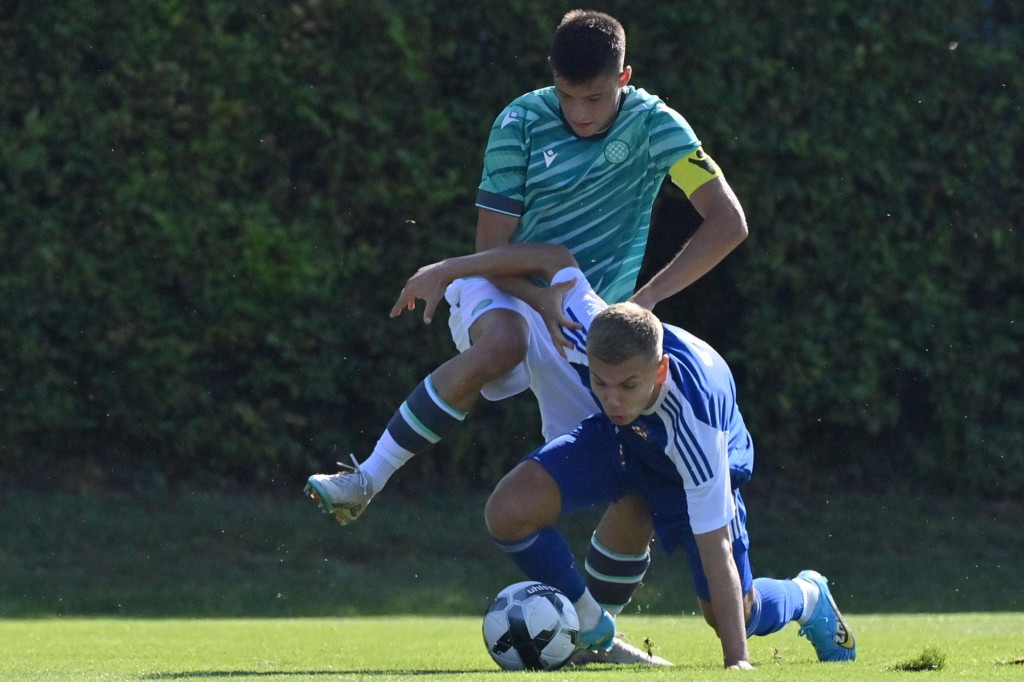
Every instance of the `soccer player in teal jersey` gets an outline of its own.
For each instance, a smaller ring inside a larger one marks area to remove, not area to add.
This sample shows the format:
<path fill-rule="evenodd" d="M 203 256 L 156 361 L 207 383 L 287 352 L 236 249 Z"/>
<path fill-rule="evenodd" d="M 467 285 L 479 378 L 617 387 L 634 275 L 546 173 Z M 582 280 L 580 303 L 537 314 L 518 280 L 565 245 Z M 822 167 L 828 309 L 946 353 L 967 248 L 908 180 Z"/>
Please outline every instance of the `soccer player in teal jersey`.
<path fill-rule="evenodd" d="M 515 242 L 552 242 L 566 246 L 602 295 L 613 302 L 627 298 L 648 309 L 697 280 L 718 263 L 747 236 L 747 225 L 739 201 L 684 119 L 658 99 L 630 86 L 632 68 L 625 64 L 625 32 L 617 20 L 603 13 L 575 10 L 565 15 L 555 32 L 549 57 L 554 86 L 517 99 L 496 119 L 484 158 L 484 172 L 478 195 L 477 252 Z M 310 476 L 306 491 L 343 524 L 354 521 L 391 477 L 410 458 L 434 445 L 466 417 L 479 395 L 496 401 L 530 388 L 537 396 L 545 439 L 564 432 L 597 408 L 592 396 L 564 366 L 531 367 L 527 360 L 538 340 L 527 321 L 531 310 L 539 312 L 560 348 L 572 347 L 559 330 L 575 328 L 557 303 L 560 287 L 540 287 L 527 277 L 494 277 L 454 281 L 445 295 L 452 308 L 449 322 L 459 354 L 439 366 L 412 391 L 393 416 L 369 457 L 350 472 Z M 648 544 L 653 531 L 645 508 L 634 498 L 625 498 L 612 504 L 595 533 L 590 552 L 622 567 L 620 573 L 592 577 L 610 591 L 623 585 L 622 599 L 638 585 L 649 562 Z M 704 221 L 670 263 L 633 294 L 647 240 L 653 202 L 665 176 L 682 188 Z"/>
<path fill-rule="evenodd" d="M 484 172 L 476 203 L 479 208 L 519 219 L 509 241 L 520 243 L 554 243 L 566 246 L 582 266 L 588 279 L 605 299 L 616 303 L 632 297 L 644 255 L 653 203 L 667 173 L 678 163 L 675 175 L 695 184 L 721 175 L 703 151 L 687 121 L 658 98 L 631 86 L 621 87 L 615 119 L 605 131 L 586 136 L 578 135 L 575 127 L 593 125 L 565 120 L 560 101 L 572 87 L 564 85 L 533 91 L 515 100 L 499 115 L 492 129 L 485 157 Z"/>

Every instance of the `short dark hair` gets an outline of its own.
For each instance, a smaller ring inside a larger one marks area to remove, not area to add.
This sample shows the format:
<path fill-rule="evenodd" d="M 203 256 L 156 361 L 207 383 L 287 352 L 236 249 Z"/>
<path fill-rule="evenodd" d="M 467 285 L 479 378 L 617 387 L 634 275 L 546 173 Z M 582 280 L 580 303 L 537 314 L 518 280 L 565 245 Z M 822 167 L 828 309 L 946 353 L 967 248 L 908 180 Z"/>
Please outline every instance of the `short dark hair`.
<path fill-rule="evenodd" d="M 555 74 L 573 84 L 587 83 L 598 77 L 613 73 L 621 73 L 624 63 L 626 42 L 624 29 L 619 21 L 607 14 L 594 11 L 577 9 L 566 13 L 555 32 L 549 56 L 549 63 Z"/>

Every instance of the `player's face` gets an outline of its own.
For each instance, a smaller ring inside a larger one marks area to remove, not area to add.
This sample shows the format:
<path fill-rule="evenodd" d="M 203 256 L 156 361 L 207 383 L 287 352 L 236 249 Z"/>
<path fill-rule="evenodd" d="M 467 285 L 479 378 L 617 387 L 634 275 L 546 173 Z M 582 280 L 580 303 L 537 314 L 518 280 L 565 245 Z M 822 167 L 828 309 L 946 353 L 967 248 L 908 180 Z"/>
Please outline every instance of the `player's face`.
<path fill-rule="evenodd" d="M 610 74 L 582 84 L 572 84 L 555 74 L 554 83 L 563 116 L 575 134 L 581 137 L 588 137 L 599 134 L 610 128 L 618 112 L 621 90 L 628 83 L 632 70 L 627 65 L 620 75 Z"/>
<path fill-rule="evenodd" d="M 593 357 L 589 359 L 591 387 L 608 417 L 617 425 L 625 425 L 632 422 L 655 403 L 660 385 L 664 382 L 667 375 L 668 357 L 664 355 L 659 362 L 653 362 L 647 357 L 635 356 L 619 364 L 610 364 Z"/>

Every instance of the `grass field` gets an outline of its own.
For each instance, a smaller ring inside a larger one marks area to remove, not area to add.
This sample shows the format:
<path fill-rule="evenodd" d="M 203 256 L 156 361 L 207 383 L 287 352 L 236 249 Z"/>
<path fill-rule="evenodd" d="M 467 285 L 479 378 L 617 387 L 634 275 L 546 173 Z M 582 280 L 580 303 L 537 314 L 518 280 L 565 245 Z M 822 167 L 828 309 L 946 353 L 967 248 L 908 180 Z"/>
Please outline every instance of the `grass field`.
<path fill-rule="evenodd" d="M 924 680 L 1019 680 L 1024 678 L 1024 665 L 1012 662 L 1024 657 L 1024 614 L 958 614 L 954 615 L 858 616 L 849 618 L 859 641 L 859 660 L 844 664 L 818 664 L 808 643 L 797 635 L 796 626 L 751 642 L 751 656 L 758 669 L 751 673 L 732 673 L 720 669 L 720 649 L 709 629 L 696 617 L 627 617 L 620 623 L 637 639 L 650 638 L 656 651 L 677 663 L 674 669 L 598 666 L 545 673 L 506 673 L 498 670 L 483 650 L 479 617 L 384 617 L 324 619 L 58 619 L 0 621 L 0 680 L 46 681 L 231 680 L 310 682 L 353 680 L 429 682 L 435 680 L 667 680 L 682 681 L 719 679 L 740 674 L 759 680 L 811 681 Z M 945 661 L 940 671 L 902 672 L 896 668 L 918 658 L 931 648 Z"/>
<path fill-rule="evenodd" d="M 387 493 L 356 524 L 340 529 L 291 484 L 277 492 L 245 493 L 195 489 L 53 493 L 0 489 L 0 681 L 83 680 L 517 680 L 719 679 L 719 644 L 695 612 L 691 585 L 676 559 L 655 549 L 651 571 L 619 625 L 637 644 L 649 637 L 657 653 L 678 663 L 674 670 L 588 668 L 522 675 L 500 672 L 485 653 L 480 634 L 481 614 L 495 592 L 522 577 L 490 542 L 482 523 L 483 494 Z M 751 644 L 755 680 L 1024 680 L 1024 634 L 1024 579 L 1019 571 L 1024 545 L 1019 525 L 1024 502 L 838 492 L 821 486 L 794 494 L 768 485 L 750 491 L 748 502 L 755 574 L 786 576 L 808 567 L 825 573 L 859 640 L 859 660 L 849 665 L 820 665 L 795 626 Z M 904 673 L 896 669 L 931 649 L 945 657 L 943 670 Z M 596 518 L 583 517 L 563 525 L 572 545 L 581 551 Z"/>

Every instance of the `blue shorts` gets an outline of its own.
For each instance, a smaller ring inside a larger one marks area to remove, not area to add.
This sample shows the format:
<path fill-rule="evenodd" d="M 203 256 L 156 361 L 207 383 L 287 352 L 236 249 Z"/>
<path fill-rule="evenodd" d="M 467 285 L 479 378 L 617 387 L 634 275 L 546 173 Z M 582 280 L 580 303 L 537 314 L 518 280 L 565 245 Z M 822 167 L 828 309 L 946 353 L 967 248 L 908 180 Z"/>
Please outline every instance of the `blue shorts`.
<path fill-rule="evenodd" d="M 626 495 L 637 494 L 644 500 L 651 515 L 656 535 L 668 555 L 681 545 L 686 551 L 697 597 L 710 602 L 708 585 L 688 516 L 685 492 L 681 478 L 640 459 L 632 459 L 621 453 L 620 444 L 612 424 L 600 415 L 585 420 L 568 434 L 554 439 L 527 457 L 540 463 L 556 482 L 561 493 L 563 514 L 606 505 Z M 734 556 L 744 595 L 750 591 L 753 581 L 748 552 L 749 542 L 746 530 L 746 510 L 740 493 L 738 489 L 733 491 L 737 512 L 731 523 Z"/>

